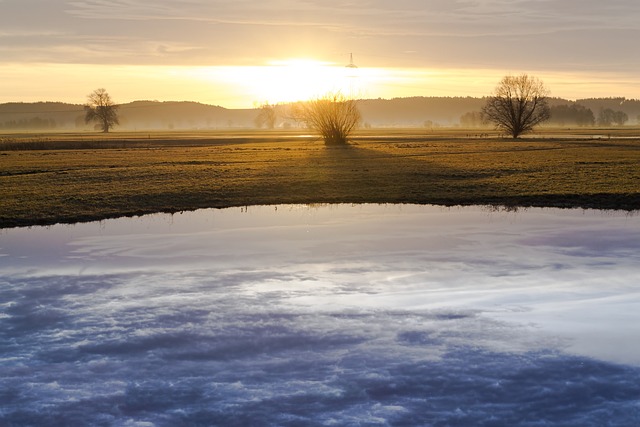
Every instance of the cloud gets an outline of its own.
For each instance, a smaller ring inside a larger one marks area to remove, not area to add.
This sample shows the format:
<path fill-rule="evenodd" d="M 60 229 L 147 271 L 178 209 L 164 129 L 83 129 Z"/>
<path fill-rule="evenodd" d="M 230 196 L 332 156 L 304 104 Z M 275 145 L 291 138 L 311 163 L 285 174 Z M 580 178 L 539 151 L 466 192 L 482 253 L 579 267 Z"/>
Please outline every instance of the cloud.
<path fill-rule="evenodd" d="M 4 61 L 87 63 L 202 65 L 262 64 L 270 59 L 300 56 L 312 56 L 332 62 L 344 62 L 345 52 L 356 52 L 360 61 L 370 66 L 411 66 L 444 68 L 555 69 L 559 68 L 582 69 L 610 64 L 607 69 L 636 71 L 639 61 L 628 56 L 640 30 L 637 26 L 640 8 L 636 2 L 624 0 L 605 2 L 569 0 L 565 2 L 524 0 L 520 1 L 485 0 L 433 1 L 404 0 L 390 3 L 379 0 L 341 1 L 286 0 L 277 2 L 229 1 L 106 0 L 42 1 L 8 3 L 9 12 L 0 18 L 4 34 L 10 41 L 1 52 Z M 414 51 L 409 57 L 401 52 Z M 34 37 L 19 37 L 29 33 Z"/>
<path fill-rule="evenodd" d="M 85 0 L 83 1 L 68 1 L 66 11 L 69 14 L 80 18 L 97 19 L 157 19 L 177 17 L 183 16 L 184 12 L 192 9 L 191 5 L 197 5 L 198 2 L 190 4 L 183 2 L 179 5 L 174 2 L 135 0 Z"/>

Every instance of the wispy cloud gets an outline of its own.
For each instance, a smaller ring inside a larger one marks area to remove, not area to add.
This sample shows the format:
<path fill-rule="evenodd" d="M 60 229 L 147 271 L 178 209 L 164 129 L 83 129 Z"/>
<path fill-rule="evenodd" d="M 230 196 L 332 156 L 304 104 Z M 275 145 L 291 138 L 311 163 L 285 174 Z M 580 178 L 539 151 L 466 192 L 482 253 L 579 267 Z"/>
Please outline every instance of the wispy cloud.
<path fill-rule="evenodd" d="M 592 2 L 570 0 L 560 3 L 556 1 L 506 1 L 500 0 L 416 1 L 390 2 L 376 1 L 298 1 L 292 0 L 269 3 L 213 1 L 155 2 L 140 0 L 115 0 L 109 1 L 88 0 L 69 2 L 68 13 L 78 17 L 96 19 L 147 20 L 191 20 L 243 25 L 312 25 L 328 28 L 350 29 L 357 33 L 378 34 L 434 35 L 497 34 L 521 34 L 547 32 L 562 29 L 587 29 L 637 27 L 637 17 L 640 12 L 640 5 L 632 1 Z"/>
<path fill-rule="evenodd" d="M 537 45 L 544 44 L 552 62 L 566 55 L 547 41 L 551 37 L 565 50 L 572 35 L 579 31 L 582 44 L 588 45 L 602 39 L 613 40 L 617 31 L 624 29 L 640 32 L 637 22 L 640 15 L 640 5 L 630 1 L 595 2 L 570 0 L 565 2 L 524 0 L 516 1 L 494 0 L 420 1 L 408 0 L 390 3 L 379 0 L 342 1 L 290 0 L 262 3 L 246 1 L 218 1 L 208 2 L 195 0 L 178 2 L 134 0 L 105 1 L 86 0 L 68 2 L 67 13 L 76 18 L 105 21 L 104 27 L 114 20 L 119 21 L 123 33 L 158 39 L 170 34 L 182 38 L 189 21 L 196 25 L 189 30 L 194 33 L 191 44 L 199 45 L 213 57 L 225 57 L 232 52 L 245 51 L 250 56 L 273 56 L 291 44 L 291 40 L 300 39 L 315 43 L 320 55 L 326 55 L 332 48 L 322 44 L 334 44 L 333 50 L 347 42 L 361 52 L 371 51 L 398 57 L 397 50 L 415 50 L 425 59 L 449 64 L 483 61 L 475 52 L 483 52 L 487 64 L 515 62 L 535 56 L 537 61 L 546 62 L 534 51 Z M 207 46 L 210 40 L 224 40 L 227 50 Z M 444 52 L 459 52 L 447 57 L 438 53 L 440 46 Z M 579 53 L 584 62 L 589 62 L 589 55 Z M 138 22 L 127 26 L 126 21 Z"/>

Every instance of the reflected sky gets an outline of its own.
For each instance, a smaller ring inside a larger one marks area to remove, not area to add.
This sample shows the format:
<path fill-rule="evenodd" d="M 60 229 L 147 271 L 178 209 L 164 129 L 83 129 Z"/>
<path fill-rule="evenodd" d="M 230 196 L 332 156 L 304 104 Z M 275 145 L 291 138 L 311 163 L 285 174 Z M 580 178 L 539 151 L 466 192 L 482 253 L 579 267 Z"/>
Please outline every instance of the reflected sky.
<path fill-rule="evenodd" d="M 625 213 L 537 208 L 508 213 L 484 208 L 451 208 L 405 205 L 331 205 L 327 206 L 270 206 L 201 211 L 90 223 L 0 231 L 0 390 L 0 422 L 37 424 L 53 414 L 68 424 L 81 420 L 107 425 L 251 425 L 260 420 L 260 425 L 411 425 L 442 422 L 451 425 L 488 425 L 492 417 L 504 423 L 563 423 L 567 425 L 626 425 L 640 416 L 640 344 L 637 339 L 640 320 L 640 217 Z"/>

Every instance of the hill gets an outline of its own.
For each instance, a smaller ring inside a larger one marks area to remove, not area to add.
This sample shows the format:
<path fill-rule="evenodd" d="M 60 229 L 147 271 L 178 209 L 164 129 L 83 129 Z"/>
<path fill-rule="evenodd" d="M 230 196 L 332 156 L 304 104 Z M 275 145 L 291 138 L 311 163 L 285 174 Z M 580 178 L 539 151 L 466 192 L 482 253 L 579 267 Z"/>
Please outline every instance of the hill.
<path fill-rule="evenodd" d="M 242 128 L 253 127 L 255 117 L 258 113 L 253 109 L 227 109 L 222 107 L 192 102 L 168 102 L 146 101 L 138 101 L 122 105 L 120 111 L 122 127 L 131 130 L 146 130 L 201 129 Z"/>
<path fill-rule="evenodd" d="M 480 111 L 485 102 L 484 98 L 460 97 L 407 97 L 409 98 L 379 99 L 359 100 L 359 106 L 364 122 L 374 126 L 383 126 L 406 127 L 437 125 L 448 126 L 458 124 L 461 116 L 467 112 Z"/>
<path fill-rule="evenodd" d="M 241 128 L 253 127 L 253 122 L 257 112 L 252 109 L 227 109 L 219 106 L 209 105 L 193 102 L 176 102 L 137 101 L 120 105 L 119 114 L 120 124 L 116 129 L 129 130 L 155 130 Z M 84 123 L 84 105 L 69 104 L 54 102 L 40 102 L 38 103 L 10 103 L 0 104 L 0 131 L 43 130 L 54 130 L 71 131 L 92 130 L 94 125 Z"/>
<path fill-rule="evenodd" d="M 360 99 L 358 103 L 365 127 L 403 127 L 472 126 L 480 125 L 478 114 L 485 102 L 485 98 L 461 97 L 410 97 L 389 99 Z M 229 109 L 219 106 L 190 102 L 135 101 L 120 106 L 120 125 L 115 129 L 128 130 L 180 130 L 254 128 L 258 113 L 257 109 Z M 53 102 L 11 103 L 0 104 L 0 132 L 25 131 L 93 131 L 93 125 L 84 123 L 84 110 L 82 105 Z M 548 124 L 558 126 L 571 126 L 595 124 L 602 110 L 623 111 L 628 117 L 627 124 L 640 123 L 640 100 L 621 98 L 595 98 L 572 101 L 559 98 L 551 98 L 552 118 Z M 278 105 L 277 110 L 279 117 L 277 125 L 281 127 L 298 125 L 287 118 L 287 105 Z M 585 113 L 587 118 L 592 117 L 592 122 L 584 121 Z"/>

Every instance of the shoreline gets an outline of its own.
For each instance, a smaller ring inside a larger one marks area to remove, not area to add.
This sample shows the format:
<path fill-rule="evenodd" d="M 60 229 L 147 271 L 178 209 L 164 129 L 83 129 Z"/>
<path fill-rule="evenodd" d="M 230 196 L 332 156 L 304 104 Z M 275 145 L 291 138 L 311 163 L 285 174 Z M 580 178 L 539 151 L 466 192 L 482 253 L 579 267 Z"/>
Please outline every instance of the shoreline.
<path fill-rule="evenodd" d="M 166 135 L 152 135 L 143 143 L 122 141 L 122 135 L 91 135 L 108 140 L 93 141 L 89 147 L 75 142 L 72 148 L 55 148 L 56 142 L 64 146 L 69 138 L 52 135 L 38 144 L 47 144 L 47 149 L 0 150 L 0 229 L 96 221 L 158 213 L 173 213 L 208 208 L 224 208 L 259 205 L 364 203 L 389 204 L 393 203 L 448 206 L 493 206 L 506 209 L 536 207 L 633 211 L 640 210 L 640 138 L 597 140 L 546 138 L 544 134 L 513 140 L 491 137 L 479 139 L 466 138 L 467 130 L 449 130 L 436 134 L 414 129 L 389 131 L 383 138 L 365 133 L 358 133 L 348 146 L 328 147 L 309 135 L 292 133 L 249 132 L 238 140 L 236 135 L 212 135 L 196 133 L 168 140 Z"/>
<path fill-rule="evenodd" d="M 534 199 L 517 203 L 502 203 L 498 200 L 465 202 L 459 201 L 434 202 L 400 201 L 384 201 L 380 200 L 372 201 L 361 200 L 355 201 L 342 200 L 338 201 L 297 201 L 293 202 L 285 200 L 272 203 L 218 204 L 167 210 L 160 209 L 142 210 L 101 215 L 38 219 L 17 219 L 7 220 L 0 217 L 0 230 L 18 228 L 45 227 L 60 225 L 70 225 L 125 218 L 135 218 L 149 215 L 162 214 L 172 215 L 206 209 L 227 209 L 258 206 L 284 206 L 299 205 L 303 206 L 324 205 L 355 205 L 359 204 L 433 206 L 445 208 L 466 207 L 481 207 L 498 211 L 517 211 L 521 209 L 545 209 L 590 210 L 606 212 L 625 212 L 631 215 L 640 211 L 640 195 L 636 195 L 635 200 L 627 203 L 608 198 L 585 200 L 581 195 L 572 200 L 553 202 L 538 201 Z"/>

